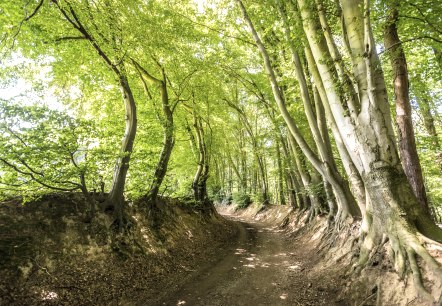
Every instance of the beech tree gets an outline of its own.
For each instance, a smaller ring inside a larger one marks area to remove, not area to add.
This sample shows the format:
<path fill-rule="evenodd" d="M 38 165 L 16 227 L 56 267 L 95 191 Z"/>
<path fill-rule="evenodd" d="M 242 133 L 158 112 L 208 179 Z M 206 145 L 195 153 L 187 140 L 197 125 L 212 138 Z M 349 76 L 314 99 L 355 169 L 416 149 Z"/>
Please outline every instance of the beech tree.
<path fill-rule="evenodd" d="M 327 215 L 330 234 L 336 234 L 361 219 L 357 272 L 363 269 L 372 255 L 388 242 L 391 258 L 401 275 L 410 270 L 419 288 L 425 293 L 420 276 L 419 258 L 438 275 L 442 274 L 440 266 L 424 247 L 442 242 L 442 233 L 429 214 L 429 210 L 439 211 L 441 173 L 440 132 L 440 47 L 439 3 L 432 10 L 425 1 L 313 0 L 269 1 L 166 1 L 62 0 L 10 1 L 4 5 L 0 16 L 2 64 L 0 84 L 5 88 L 25 80 L 39 94 L 22 92 L 23 98 L 5 98 L 1 105 L 2 153 L 0 157 L 0 195 L 4 198 L 14 193 L 80 190 L 94 209 L 95 189 L 108 196 L 102 209 L 111 208 L 121 229 L 125 224 L 125 200 L 144 197 L 147 210 L 157 213 L 157 198 L 163 196 L 179 197 L 196 207 L 211 207 L 212 200 L 245 206 L 251 203 L 291 205 L 296 209 L 309 211 L 309 221 L 319 215 Z M 41 107 L 49 95 L 62 105 L 59 110 Z M 393 113 L 389 102 L 393 91 L 398 109 Z M 51 140 L 44 144 L 44 135 L 51 135 Z"/>
<path fill-rule="evenodd" d="M 399 2 L 392 1 L 385 27 L 384 34 L 385 47 L 390 54 L 392 69 L 396 108 L 396 121 L 398 132 L 400 154 L 404 170 L 413 191 L 422 207 L 429 213 L 426 193 L 423 180 L 422 172 L 416 146 L 413 126 L 409 93 L 409 82 L 406 59 L 397 30 L 397 25 L 399 10 Z"/>
<path fill-rule="evenodd" d="M 323 1 L 299 0 L 291 12 L 296 15 L 298 9 L 302 22 L 302 31 L 306 38 L 303 48 L 311 50 L 312 60 L 309 64 L 316 67 L 319 73 L 314 80 L 315 84 L 322 84 L 324 88 L 321 98 L 330 115 L 328 121 L 335 121 L 337 129 L 350 158 L 361 178 L 366 191 L 366 202 L 363 208 L 362 245 L 359 265 L 363 267 L 373 250 L 383 242 L 384 236 L 388 237 L 395 256 L 394 260 L 397 268 L 402 276 L 409 262 L 418 286 L 423 289 L 415 256 L 420 255 L 428 265 L 440 272 L 440 268 L 436 261 L 428 254 L 423 245 L 428 239 L 440 242 L 442 238 L 442 231 L 434 224 L 429 215 L 418 202 L 410 186 L 403 170 L 396 146 L 388 100 L 387 92 L 381 65 L 376 51 L 370 12 L 370 1 L 339 1 L 339 10 L 342 15 L 341 35 L 345 45 L 345 52 L 350 59 L 350 64 L 345 62 L 330 31 L 330 23 L 334 19 L 327 16 Z M 323 166 L 303 143 L 294 123 L 285 109 L 283 96 L 274 71 L 274 67 L 266 49 L 250 18 L 242 1 L 237 1 L 262 56 L 265 68 L 271 84 L 274 97 L 291 132 L 303 151 L 319 172 Z"/>

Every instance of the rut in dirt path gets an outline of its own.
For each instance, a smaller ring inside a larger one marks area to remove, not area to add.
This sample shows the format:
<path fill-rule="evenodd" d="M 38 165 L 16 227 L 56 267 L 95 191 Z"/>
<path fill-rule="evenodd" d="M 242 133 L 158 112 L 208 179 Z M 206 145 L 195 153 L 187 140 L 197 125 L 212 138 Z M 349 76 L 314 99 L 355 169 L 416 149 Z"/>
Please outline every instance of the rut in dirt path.
<path fill-rule="evenodd" d="M 239 229 L 238 241 L 225 250 L 220 250 L 220 259 L 196 272 L 180 289 L 169 296 L 161 305 L 273 305 L 341 305 L 333 301 L 333 290 L 313 286 L 306 275 L 308 268 L 303 261 L 307 260 L 302 245 L 293 245 L 292 241 L 288 242 L 286 235 L 281 229 L 259 223 L 235 219 L 231 216 L 224 216 L 234 221 Z"/>

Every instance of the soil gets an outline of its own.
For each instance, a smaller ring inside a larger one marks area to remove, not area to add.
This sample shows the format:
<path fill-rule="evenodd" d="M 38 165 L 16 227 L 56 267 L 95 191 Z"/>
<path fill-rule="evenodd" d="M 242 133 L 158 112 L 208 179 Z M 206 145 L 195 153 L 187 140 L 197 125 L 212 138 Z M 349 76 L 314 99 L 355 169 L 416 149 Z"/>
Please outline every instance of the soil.
<path fill-rule="evenodd" d="M 161 208 L 163 220 L 160 231 L 154 232 L 149 228 L 146 213 L 142 208 L 145 203 L 128 203 L 128 210 L 133 220 L 131 227 L 123 236 L 112 227 L 112 215 L 100 213 L 90 222 L 85 215 L 85 204 L 80 194 L 53 194 L 24 204 L 18 199 L 0 203 L 0 305 L 156 305 L 166 292 L 165 288 L 172 288 L 199 267 L 199 263 L 216 256 L 217 250 L 237 236 L 236 228 L 215 213 L 208 213 L 178 203 L 174 200 L 161 200 Z"/>
<path fill-rule="evenodd" d="M 283 229 L 276 224 L 290 213 L 290 208 L 284 207 L 278 212 L 270 210 L 269 214 L 262 213 L 261 217 L 270 217 L 270 220 L 256 220 L 254 214 L 238 214 L 229 209 L 221 208 L 220 212 L 228 219 L 234 221 L 239 230 L 239 238 L 218 254 L 218 260 L 202 267 L 196 272 L 178 289 L 162 301 L 162 305 L 333 305 L 350 305 L 348 301 L 337 296 L 344 282 L 343 275 L 336 273 L 332 277 L 316 274 L 314 267 L 320 263 L 321 257 L 316 250 L 311 248 L 307 241 L 289 231 Z"/>
<path fill-rule="evenodd" d="M 326 216 L 319 216 L 307 223 L 307 213 L 292 211 L 290 207 L 269 205 L 264 209 L 253 205 L 244 210 L 237 210 L 232 206 L 219 206 L 217 211 L 203 211 L 195 207 L 190 207 L 177 200 L 165 199 L 160 200 L 161 228 L 153 232 L 143 201 L 128 204 L 127 212 L 133 222 L 124 236 L 113 229 L 111 214 L 100 213 L 91 221 L 86 216 L 84 202 L 79 194 L 54 194 L 26 204 L 17 199 L 0 203 L 0 305 L 194 305 L 417 305 L 433 305 L 418 298 L 410 280 L 399 278 L 382 251 L 358 277 L 350 273 L 358 255 L 355 243 L 359 226 L 357 222 L 349 225 L 335 237 L 328 234 Z M 441 251 L 434 249 L 432 255 L 441 260 Z M 429 287 L 430 280 L 427 273 L 424 280 Z"/>

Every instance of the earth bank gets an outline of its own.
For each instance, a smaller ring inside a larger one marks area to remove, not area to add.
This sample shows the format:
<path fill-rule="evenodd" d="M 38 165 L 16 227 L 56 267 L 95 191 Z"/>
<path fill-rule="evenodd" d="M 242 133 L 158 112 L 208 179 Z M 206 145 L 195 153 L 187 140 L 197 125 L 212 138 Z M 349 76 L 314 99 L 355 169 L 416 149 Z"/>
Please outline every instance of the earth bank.
<path fill-rule="evenodd" d="M 23 204 L 18 200 L 11 200 L 0 204 L 0 305 L 39 305 L 46 304 L 69 305 L 110 305 L 125 304 L 155 305 L 165 292 L 165 288 L 171 289 L 182 281 L 203 262 L 214 257 L 218 250 L 235 237 L 237 228 L 216 214 L 203 212 L 180 204 L 175 200 L 167 199 L 160 200 L 163 223 L 160 231 L 154 232 L 148 226 L 147 214 L 141 208 L 144 203 L 130 203 L 130 212 L 132 219 L 132 225 L 126 234 L 117 234 L 113 228 L 111 215 L 100 213 L 91 222 L 80 212 L 85 211 L 85 204 L 80 194 L 53 194 L 36 201 Z"/>
<path fill-rule="evenodd" d="M 128 204 L 131 223 L 125 234 L 118 234 L 113 227 L 111 214 L 100 213 L 91 221 L 81 212 L 87 210 L 80 194 L 53 194 L 23 205 L 18 199 L 0 203 L 0 305 L 43 305 L 47 304 L 68 305 L 227 305 L 246 305 L 250 303 L 262 305 L 432 305 L 418 296 L 411 280 L 399 278 L 382 250 L 375 254 L 369 266 L 359 276 L 353 273 L 358 254 L 358 222 L 349 225 L 337 235 L 327 224 L 327 216 L 319 216 L 307 223 L 308 213 L 296 211 L 287 206 L 268 205 L 264 208 L 257 204 L 238 211 L 234 206 L 217 205 L 218 212 L 202 210 L 174 199 L 161 199 L 159 203 L 162 223 L 159 231 L 152 231 L 143 200 Z M 428 273 L 424 277 L 425 285 L 441 292 L 441 284 Z M 441 250 L 433 248 L 432 253 L 439 261 L 442 257 Z"/>

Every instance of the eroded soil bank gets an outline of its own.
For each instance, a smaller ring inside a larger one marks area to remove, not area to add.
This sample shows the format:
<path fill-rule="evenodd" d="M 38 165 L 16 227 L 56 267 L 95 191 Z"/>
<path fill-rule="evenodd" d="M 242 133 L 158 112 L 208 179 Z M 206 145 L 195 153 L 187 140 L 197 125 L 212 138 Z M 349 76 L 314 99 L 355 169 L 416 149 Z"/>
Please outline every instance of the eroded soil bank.
<path fill-rule="evenodd" d="M 349 225 L 337 235 L 327 227 L 326 216 L 319 216 L 307 224 L 307 214 L 294 211 L 285 206 L 269 206 L 263 211 L 257 205 L 236 212 L 233 206 L 221 206 L 217 208 L 221 216 L 215 212 L 210 213 L 186 206 L 175 200 L 161 200 L 161 226 L 159 231 L 151 231 L 143 202 L 128 204 L 132 223 L 125 235 L 117 234 L 112 228 L 112 216 L 101 213 L 90 222 L 82 212 L 86 210 L 79 194 L 55 194 L 34 202 L 23 205 L 18 201 L 0 203 L 0 305 L 240 305 L 427 305 L 418 297 L 407 279 L 400 279 L 384 255 L 374 256 L 370 266 L 358 277 L 350 274 L 357 255 L 356 242 L 358 223 Z"/>
<path fill-rule="evenodd" d="M 100 214 L 90 222 L 83 212 L 86 208 L 80 194 L 55 194 L 47 196 L 40 200 L 22 205 L 19 200 L 0 203 L 0 305 L 157 305 L 167 291 L 173 289 L 189 275 L 199 268 L 201 262 L 208 262 L 217 256 L 218 250 L 231 241 L 238 235 L 236 226 L 215 214 L 208 214 L 183 205 L 171 200 L 163 200 L 161 206 L 163 223 L 159 232 L 153 232 L 148 226 L 145 211 L 134 207 L 143 207 L 143 203 L 129 203 L 132 223 L 127 235 L 116 234 L 112 227 L 112 216 L 105 214 Z"/>

